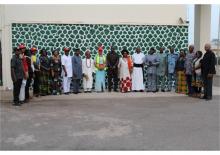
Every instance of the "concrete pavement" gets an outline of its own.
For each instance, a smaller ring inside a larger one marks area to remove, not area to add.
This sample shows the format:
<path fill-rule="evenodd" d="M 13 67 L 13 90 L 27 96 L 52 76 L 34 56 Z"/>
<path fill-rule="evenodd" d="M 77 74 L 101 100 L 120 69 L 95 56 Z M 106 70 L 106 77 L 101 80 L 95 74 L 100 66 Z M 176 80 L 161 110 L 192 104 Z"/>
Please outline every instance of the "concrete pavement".
<path fill-rule="evenodd" d="M 9 100 L 1 101 L 1 126 L 0 149 L 3 150 L 220 150 L 219 103 L 220 95 L 219 87 L 214 88 L 214 96 L 212 101 L 205 101 L 200 99 L 192 98 L 174 93 L 129 93 L 125 94 L 119 93 L 99 93 L 71 95 L 50 96 L 35 98 L 31 102 L 20 107 L 14 107 L 10 105 Z"/>

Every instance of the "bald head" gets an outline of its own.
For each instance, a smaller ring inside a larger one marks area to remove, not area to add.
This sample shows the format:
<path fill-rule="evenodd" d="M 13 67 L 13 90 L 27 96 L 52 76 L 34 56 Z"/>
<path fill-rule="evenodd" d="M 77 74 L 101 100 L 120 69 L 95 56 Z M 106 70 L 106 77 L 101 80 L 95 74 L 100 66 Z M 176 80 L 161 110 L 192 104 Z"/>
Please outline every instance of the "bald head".
<path fill-rule="evenodd" d="M 211 44 L 207 43 L 206 43 L 204 47 L 205 51 L 210 51 L 211 49 Z"/>

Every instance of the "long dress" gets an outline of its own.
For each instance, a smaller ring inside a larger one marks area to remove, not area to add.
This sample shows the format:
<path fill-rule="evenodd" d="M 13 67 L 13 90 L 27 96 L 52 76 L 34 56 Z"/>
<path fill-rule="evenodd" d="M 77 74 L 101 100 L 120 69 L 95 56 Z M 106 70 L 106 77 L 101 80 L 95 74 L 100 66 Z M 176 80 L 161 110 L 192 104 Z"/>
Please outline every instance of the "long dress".
<path fill-rule="evenodd" d="M 145 58 L 145 62 L 147 65 L 148 66 L 147 71 L 147 80 L 148 92 L 156 92 L 157 84 L 156 86 L 156 81 L 157 67 L 156 67 L 159 63 L 159 58 L 156 56 L 158 55 L 152 54 L 148 55 Z"/>
<path fill-rule="evenodd" d="M 167 70 L 167 54 L 165 53 L 158 53 L 157 55 L 160 61 L 158 66 L 157 67 L 157 87 L 158 91 L 160 87 L 162 92 L 163 91 L 165 90 L 165 78 Z"/>
<path fill-rule="evenodd" d="M 132 56 L 132 60 L 134 64 L 134 66 L 132 76 L 132 90 L 138 90 L 136 91 L 143 90 L 144 90 L 143 75 L 143 66 L 145 55 L 142 53 L 134 53 Z"/>
<path fill-rule="evenodd" d="M 175 69 L 176 69 L 177 76 L 176 81 L 176 92 L 179 93 L 183 94 L 187 94 L 188 88 L 187 90 L 186 76 L 184 72 L 184 68 L 185 60 L 184 58 L 179 58 L 177 61 Z"/>
<path fill-rule="evenodd" d="M 51 60 L 51 66 L 50 64 L 51 70 L 52 70 L 54 75 L 53 74 L 52 80 L 52 84 L 51 82 L 52 86 L 51 85 L 52 89 L 52 92 L 54 95 L 61 94 L 61 68 L 62 70 L 61 65 L 61 59 L 59 55 L 56 59 L 56 57 L 52 57 Z"/>
<path fill-rule="evenodd" d="M 94 71 L 94 63 L 93 59 L 89 58 L 91 59 L 89 59 L 86 58 L 82 60 L 82 71 L 84 76 L 83 79 L 83 88 L 85 92 L 90 91 L 91 91 L 93 82 L 93 78 L 92 74 Z"/>
<path fill-rule="evenodd" d="M 201 68 L 199 68 L 195 70 L 195 73 L 193 73 L 192 80 L 192 85 L 194 88 L 196 92 L 196 93 L 200 93 L 201 91 L 202 86 L 203 88 L 203 83 L 201 73 Z M 194 59 L 193 64 L 193 68 L 195 68 L 199 67 L 199 66 L 201 62 L 202 58 L 203 57 Z"/>
<path fill-rule="evenodd" d="M 172 91 L 171 90 L 174 85 L 174 81 L 176 80 L 176 77 L 174 73 L 175 69 L 176 62 L 178 58 L 178 54 L 174 53 L 169 53 L 171 54 L 168 54 L 167 58 L 168 74 L 167 80 L 168 84 L 168 91 Z"/>
<path fill-rule="evenodd" d="M 82 78 L 82 60 L 80 56 L 75 55 L 75 56 L 72 57 L 72 63 L 73 75 L 72 80 L 73 78 L 73 93 L 79 93 L 80 85 L 80 81 Z"/>
<path fill-rule="evenodd" d="M 67 55 L 62 55 L 61 60 L 62 66 L 65 66 L 67 74 L 67 76 L 65 76 L 64 69 L 62 69 L 62 73 L 61 74 L 63 78 L 63 92 L 65 93 L 69 93 L 70 91 L 70 86 L 72 78 L 73 73 L 72 66 L 72 57 L 70 55 L 66 56 Z"/>
<path fill-rule="evenodd" d="M 130 59 L 131 62 L 131 60 L 129 56 L 128 58 L 121 58 L 120 57 L 118 66 L 119 70 L 119 74 L 120 84 L 119 83 L 120 92 L 127 92 L 131 91 L 132 83 L 132 81 L 130 73 L 128 61 L 130 61 L 127 59 Z"/>
<path fill-rule="evenodd" d="M 48 57 L 46 56 L 40 56 L 40 95 L 44 96 L 50 94 L 49 82 L 50 68 L 50 61 Z"/>

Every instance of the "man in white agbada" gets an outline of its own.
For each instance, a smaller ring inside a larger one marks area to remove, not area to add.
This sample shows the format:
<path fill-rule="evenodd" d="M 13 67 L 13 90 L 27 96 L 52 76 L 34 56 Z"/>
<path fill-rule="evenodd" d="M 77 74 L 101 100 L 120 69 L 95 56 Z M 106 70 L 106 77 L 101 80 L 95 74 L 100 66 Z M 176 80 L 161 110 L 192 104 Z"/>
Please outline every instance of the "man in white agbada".
<path fill-rule="evenodd" d="M 64 53 L 66 54 L 62 55 L 61 60 L 62 66 L 62 70 L 63 84 L 63 88 L 64 94 L 68 95 L 70 92 L 70 86 L 73 73 L 72 70 L 72 59 L 70 55 L 69 54 L 70 48 L 64 48 Z"/>
<path fill-rule="evenodd" d="M 143 92 L 144 91 L 143 74 L 143 67 L 145 55 L 141 52 L 140 48 L 138 48 L 140 47 L 136 48 L 136 52 L 132 55 L 133 66 L 132 81 L 132 91 L 138 92 L 137 91 Z"/>
<path fill-rule="evenodd" d="M 93 77 L 92 75 L 95 71 L 94 65 L 94 61 L 91 57 L 90 51 L 88 49 L 85 53 L 85 57 L 82 61 L 82 65 L 83 81 L 83 88 L 85 93 L 89 92 L 91 93 L 93 81 Z"/>

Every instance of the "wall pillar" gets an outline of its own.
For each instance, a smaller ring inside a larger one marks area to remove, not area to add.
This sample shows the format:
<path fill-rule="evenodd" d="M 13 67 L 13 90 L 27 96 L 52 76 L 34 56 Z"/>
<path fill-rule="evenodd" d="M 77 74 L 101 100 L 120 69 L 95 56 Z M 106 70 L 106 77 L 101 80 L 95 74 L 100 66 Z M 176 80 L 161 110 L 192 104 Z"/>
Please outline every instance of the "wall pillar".
<path fill-rule="evenodd" d="M 3 87 L 0 89 L 12 89 L 12 85 L 10 65 L 10 60 L 12 56 L 12 52 L 11 37 L 11 25 L 5 23 L 5 5 L 2 5 L 0 6 L 1 10 L 1 17 L 0 15 L 1 20 L 0 25 L 2 37 L 2 69 Z"/>
<path fill-rule="evenodd" d="M 210 43 L 211 23 L 211 5 L 195 5 L 195 16 L 194 39 L 195 48 L 196 50 L 200 50 L 204 52 L 204 47 L 205 43 Z"/>

